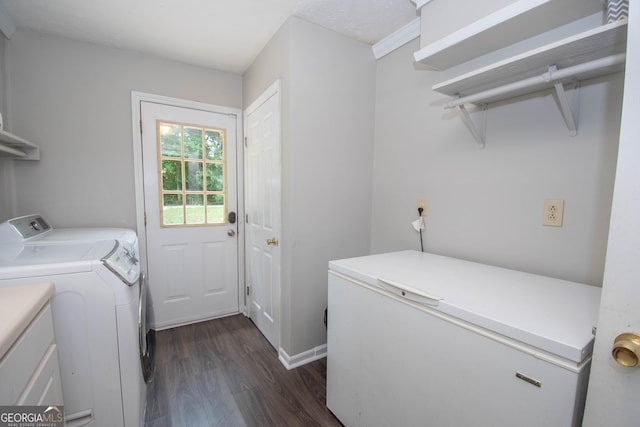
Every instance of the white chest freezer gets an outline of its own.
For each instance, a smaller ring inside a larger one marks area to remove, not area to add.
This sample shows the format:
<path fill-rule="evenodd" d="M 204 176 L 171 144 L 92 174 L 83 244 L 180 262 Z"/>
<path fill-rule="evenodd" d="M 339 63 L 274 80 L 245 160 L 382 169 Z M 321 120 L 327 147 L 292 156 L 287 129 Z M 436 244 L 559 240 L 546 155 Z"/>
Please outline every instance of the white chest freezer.
<path fill-rule="evenodd" d="M 405 251 L 329 262 L 327 384 L 327 406 L 347 426 L 579 426 L 582 418 L 593 344 L 593 329 L 596 325 L 600 299 L 600 288 L 421 252 Z"/>

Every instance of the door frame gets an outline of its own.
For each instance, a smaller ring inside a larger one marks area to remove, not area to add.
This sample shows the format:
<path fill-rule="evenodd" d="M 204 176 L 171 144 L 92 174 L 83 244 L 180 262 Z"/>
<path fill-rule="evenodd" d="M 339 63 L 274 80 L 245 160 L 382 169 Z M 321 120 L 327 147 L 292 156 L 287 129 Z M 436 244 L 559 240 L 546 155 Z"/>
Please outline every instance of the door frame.
<path fill-rule="evenodd" d="M 141 124 L 141 102 L 147 102 L 192 109 L 233 116 L 236 120 L 236 154 L 237 218 L 238 242 L 237 249 L 238 271 L 238 290 L 239 312 L 246 314 L 245 247 L 244 237 L 245 225 L 243 219 L 245 215 L 244 200 L 244 158 L 243 117 L 242 110 L 233 108 L 136 91 L 131 91 L 133 147 L 134 175 L 136 217 L 136 225 L 140 249 L 140 261 L 143 271 L 148 271 L 147 242 L 145 219 L 144 180 L 142 159 L 143 158 Z M 156 325 L 150 325 L 154 330 Z"/>
<path fill-rule="evenodd" d="M 277 106 L 280 117 L 279 127 L 280 163 L 280 218 L 278 218 L 280 233 L 279 239 L 282 239 L 284 234 L 282 226 L 282 218 L 283 214 L 282 199 L 282 143 L 283 139 L 282 134 L 282 84 L 280 79 L 278 79 L 268 87 L 244 109 L 243 114 L 244 124 L 248 123 L 247 117 L 269 99 L 273 96 L 277 96 Z M 279 354 L 281 349 L 282 327 L 282 283 L 283 271 L 282 266 L 284 254 L 281 249 L 279 262 L 280 276 L 280 280 L 278 292 L 277 313 L 277 326 L 276 349 Z M 250 308 L 249 304 L 250 298 L 245 293 L 245 316 L 250 317 Z M 249 240 L 249 235 L 245 233 L 243 240 L 245 250 L 250 247 Z M 245 262 L 243 276 L 246 288 L 246 278 L 250 275 L 246 270 L 247 266 Z M 243 170 L 247 170 L 247 156 L 243 156 L 244 161 Z M 243 137 L 243 152 L 247 150 L 245 137 Z M 248 258 L 249 254 L 244 251 L 244 259 Z M 244 135 L 248 135 L 248 130 L 244 129 Z M 242 216 L 244 224 L 246 221 L 246 216 Z"/>

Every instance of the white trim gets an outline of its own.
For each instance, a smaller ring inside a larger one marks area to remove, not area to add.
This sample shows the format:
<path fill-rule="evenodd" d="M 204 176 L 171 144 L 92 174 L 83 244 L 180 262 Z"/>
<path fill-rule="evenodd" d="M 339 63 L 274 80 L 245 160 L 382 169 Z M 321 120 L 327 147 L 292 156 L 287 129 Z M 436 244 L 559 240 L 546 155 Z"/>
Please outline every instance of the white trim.
<path fill-rule="evenodd" d="M 420 36 L 420 18 L 415 18 L 414 20 L 392 33 L 372 46 L 373 53 L 376 59 L 380 59 L 381 58 L 411 41 Z"/>
<path fill-rule="evenodd" d="M 10 16 L 8 15 L 3 7 L 0 7 L 0 30 L 6 39 L 10 38 L 16 30 L 16 26 Z"/>
<path fill-rule="evenodd" d="M 144 202 L 144 185 L 142 161 L 142 137 L 140 128 L 141 118 L 141 101 L 174 106 L 236 116 L 237 191 L 237 199 L 238 209 L 237 214 L 238 232 L 240 236 L 244 235 L 244 221 L 239 220 L 245 216 L 244 207 L 244 189 L 243 132 L 243 121 L 242 110 L 228 107 L 140 92 L 132 91 L 131 96 L 133 144 L 134 180 L 136 215 L 136 226 L 140 249 L 140 263 L 144 270 L 148 271 L 146 240 L 146 230 L 144 220 L 145 211 Z M 239 312 L 246 311 L 243 303 L 245 290 L 244 259 L 244 239 L 238 237 L 238 292 Z"/>
<path fill-rule="evenodd" d="M 281 91 L 281 80 L 279 79 L 272 84 L 255 100 L 244 110 L 244 116 L 245 118 L 255 111 L 260 106 L 274 95 Z"/>
<path fill-rule="evenodd" d="M 151 102 L 160 104 L 195 109 L 223 114 L 235 115 L 241 117 L 242 112 L 240 109 L 222 106 L 195 101 L 188 100 L 153 94 L 141 92 L 132 91 L 132 100 Z"/>
<path fill-rule="evenodd" d="M 427 4 L 431 2 L 433 0 L 410 0 L 416 5 L 416 9 L 420 10 L 423 7 Z"/>
<path fill-rule="evenodd" d="M 176 323 L 166 324 L 156 324 L 153 330 L 158 331 L 172 329 L 178 327 L 185 326 L 207 321 L 220 319 L 224 318 L 244 314 L 238 311 L 236 312 L 226 313 L 217 315 L 198 318 L 180 319 L 180 321 Z"/>
<path fill-rule="evenodd" d="M 289 356 L 283 348 L 279 348 L 279 359 L 284 366 L 289 370 L 293 369 L 298 367 L 326 357 L 327 353 L 327 345 L 325 344 L 311 349 L 293 356 Z"/>

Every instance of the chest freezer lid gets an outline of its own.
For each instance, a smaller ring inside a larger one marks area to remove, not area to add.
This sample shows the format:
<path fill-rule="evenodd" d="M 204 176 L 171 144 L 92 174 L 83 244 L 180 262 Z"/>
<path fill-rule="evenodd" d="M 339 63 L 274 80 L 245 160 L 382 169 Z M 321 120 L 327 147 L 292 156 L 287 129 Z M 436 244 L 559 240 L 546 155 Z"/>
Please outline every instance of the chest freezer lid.
<path fill-rule="evenodd" d="M 579 363 L 591 355 L 593 347 L 592 327 L 596 326 L 600 300 L 600 288 L 578 283 L 432 254 L 413 251 L 404 251 L 333 261 L 329 263 L 329 269 L 349 276 L 375 287 L 380 287 L 378 279 L 390 280 L 439 300 L 431 308 L 551 353 Z"/>

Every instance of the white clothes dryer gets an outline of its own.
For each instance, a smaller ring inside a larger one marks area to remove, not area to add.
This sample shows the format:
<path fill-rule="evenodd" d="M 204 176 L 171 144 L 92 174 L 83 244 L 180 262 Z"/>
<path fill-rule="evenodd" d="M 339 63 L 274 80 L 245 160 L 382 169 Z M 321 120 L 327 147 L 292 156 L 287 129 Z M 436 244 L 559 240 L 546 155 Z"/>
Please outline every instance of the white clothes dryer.
<path fill-rule="evenodd" d="M 153 370 L 151 348 L 145 322 L 145 302 L 146 288 L 137 257 L 135 233 L 131 230 L 117 229 L 74 229 L 53 230 L 40 216 L 29 216 L 14 219 L 0 224 L 0 287 L 45 280 L 53 282 L 56 288 L 53 300 L 54 329 L 58 346 L 67 426 L 140 426 L 144 421 L 144 410 L 146 398 L 146 382 Z"/>

